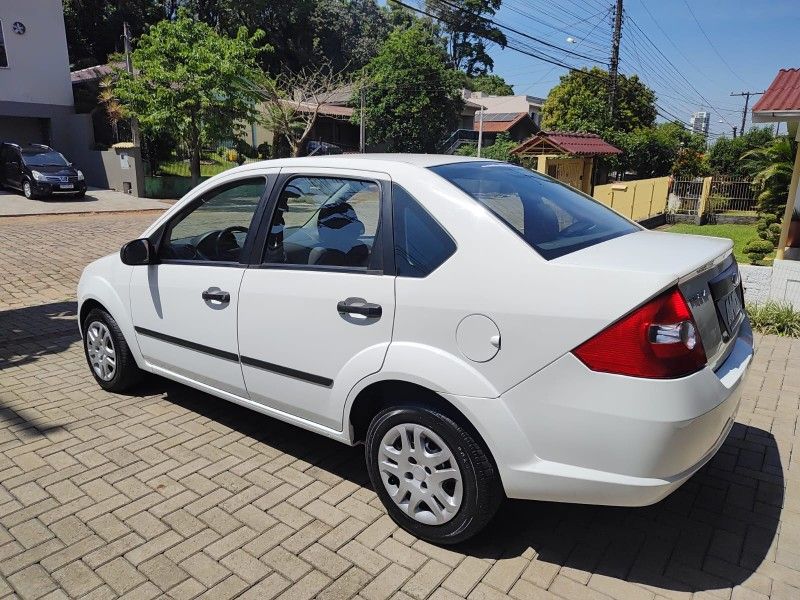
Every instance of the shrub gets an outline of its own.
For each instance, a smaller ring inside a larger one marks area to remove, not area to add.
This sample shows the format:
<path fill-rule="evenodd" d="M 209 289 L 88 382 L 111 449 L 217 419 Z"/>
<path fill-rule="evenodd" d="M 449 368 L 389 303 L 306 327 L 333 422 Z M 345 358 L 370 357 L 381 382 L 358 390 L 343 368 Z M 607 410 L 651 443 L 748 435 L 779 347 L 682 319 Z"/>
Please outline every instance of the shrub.
<path fill-rule="evenodd" d="M 263 142 L 257 146 L 257 151 L 258 157 L 264 159 L 268 159 L 272 157 L 272 148 L 269 142 Z"/>
<path fill-rule="evenodd" d="M 800 312 L 795 311 L 791 304 L 769 301 L 760 305 L 752 304 L 747 306 L 747 311 L 754 329 L 762 333 L 793 337 L 800 337 Z"/>
<path fill-rule="evenodd" d="M 743 251 L 753 265 L 762 260 L 774 250 L 774 244 L 768 240 L 757 238 L 753 238 L 744 247 Z"/>
<path fill-rule="evenodd" d="M 707 203 L 707 207 L 713 212 L 721 212 L 727 210 L 729 207 L 729 197 L 719 194 L 709 196 Z"/>

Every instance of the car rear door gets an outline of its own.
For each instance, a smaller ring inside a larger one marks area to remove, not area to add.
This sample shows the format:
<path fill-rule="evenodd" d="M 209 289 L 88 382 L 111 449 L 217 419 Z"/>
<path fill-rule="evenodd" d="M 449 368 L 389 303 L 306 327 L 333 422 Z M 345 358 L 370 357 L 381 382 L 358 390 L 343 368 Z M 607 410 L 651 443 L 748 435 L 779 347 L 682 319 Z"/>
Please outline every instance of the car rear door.
<path fill-rule="evenodd" d="M 159 264 L 133 267 L 130 285 L 131 312 L 138 344 L 145 360 L 155 369 L 240 397 L 247 397 L 239 361 L 237 338 L 237 306 L 239 289 L 256 230 L 250 223 L 258 223 L 270 185 L 277 175 L 276 171 L 244 174 L 226 181 L 205 192 L 165 223 L 159 236 Z"/>
<path fill-rule="evenodd" d="M 239 297 L 239 348 L 245 382 L 250 398 L 268 408 L 338 431 L 342 430 L 342 414 L 347 395 L 357 381 L 381 368 L 392 334 L 395 300 L 393 275 L 388 274 L 390 235 L 389 199 L 391 183 L 387 174 L 337 169 L 306 170 L 285 167 L 274 190 L 261 234 L 262 258 L 244 272 Z"/>

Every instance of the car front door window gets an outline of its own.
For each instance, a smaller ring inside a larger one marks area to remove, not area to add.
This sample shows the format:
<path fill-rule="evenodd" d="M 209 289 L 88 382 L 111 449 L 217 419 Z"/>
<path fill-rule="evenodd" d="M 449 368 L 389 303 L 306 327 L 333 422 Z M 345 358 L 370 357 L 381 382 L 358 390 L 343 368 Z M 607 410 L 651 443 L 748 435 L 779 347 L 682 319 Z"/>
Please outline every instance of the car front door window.
<path fill-rule="evenodd" d="M 203 196 L 191 211 L 180 216 L 168 226 L 161 245 L 159 256 L 162 260 L 174 260 L 195 261 L 203 263 L 214 262 L 227 262 L 238 263 L 255 211 L 264 192 L 266 182 L 262 176 L 238 181 L 224 185 L 209 192 Z"/>

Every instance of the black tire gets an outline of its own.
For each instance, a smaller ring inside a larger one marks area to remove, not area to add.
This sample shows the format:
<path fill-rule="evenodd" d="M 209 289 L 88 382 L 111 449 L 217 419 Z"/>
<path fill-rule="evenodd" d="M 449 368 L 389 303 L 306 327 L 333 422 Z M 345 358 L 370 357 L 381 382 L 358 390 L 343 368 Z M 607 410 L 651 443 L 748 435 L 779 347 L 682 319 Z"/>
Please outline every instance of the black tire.
<path fill-rule="evenodd" d="M 94 308 L 87 315 L 82 324 L 83 340 L 84 351 L 90 371 L 100 387 L 111 392 L 123 392 L 142 380 L 143 373 L 138 367 L 127 343 L 117 323 L 109 313 L 99 308 Z M 102 323 L 108 329 L 113 346 L 113 351 L 115 355 L 115 368 L 111 379 L 105 379 L 99 376 L 92 363 L 89 350 L 89 328 L 96 322 Z"/>
<path fill-rule="evenodd" d="M 32 185 L 29 181 L 23 181 L 23 195 L 28 199 L 37 199 L 37 193 L 33 192 Z"/>
<path fill-rule="evenodd" d="M 504 496 L 501 483 L 495 465 L 482 444 L 471 431 L 438 410 L 422 406 L 400 406 L 383 409 L 374 417 L 368 429 L 365 446 L 367 468 L 374 489 L 394 521 L 401 527 L 413 535 L 434 544 L 449 545 L 461 542 L 475 535 L 488 524 L 495 514 Z M 454 517 L 442 524 L 436 525 L 422 523 L 408 515 L 394 501 L 384 485 L 378 463 L 380 444 L 385 435 L 394 427 L 403 424 L 420 424 L 441 438 L 455 458 L 462 476 L 462 498 L 460 506 Z"/>

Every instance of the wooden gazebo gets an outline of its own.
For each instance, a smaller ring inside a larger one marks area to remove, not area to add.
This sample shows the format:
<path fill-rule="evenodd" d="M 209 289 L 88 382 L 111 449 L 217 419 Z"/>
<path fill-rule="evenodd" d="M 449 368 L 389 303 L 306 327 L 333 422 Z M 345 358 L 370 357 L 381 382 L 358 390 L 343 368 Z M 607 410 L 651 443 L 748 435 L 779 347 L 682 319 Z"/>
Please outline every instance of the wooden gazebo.
<path fill-rule="evenodd" d="M 589 133 L 561 132 L 556 131 L 548 132 L 542 131 L 522 143 L 511 152 L 518 156 L 523 164 L 538 171 L 549 175 L 588 194 L 592 192 L 592 177 L 595 157 L 619 154 L 621 150 L 608 143 L 598 135 Z"/>

